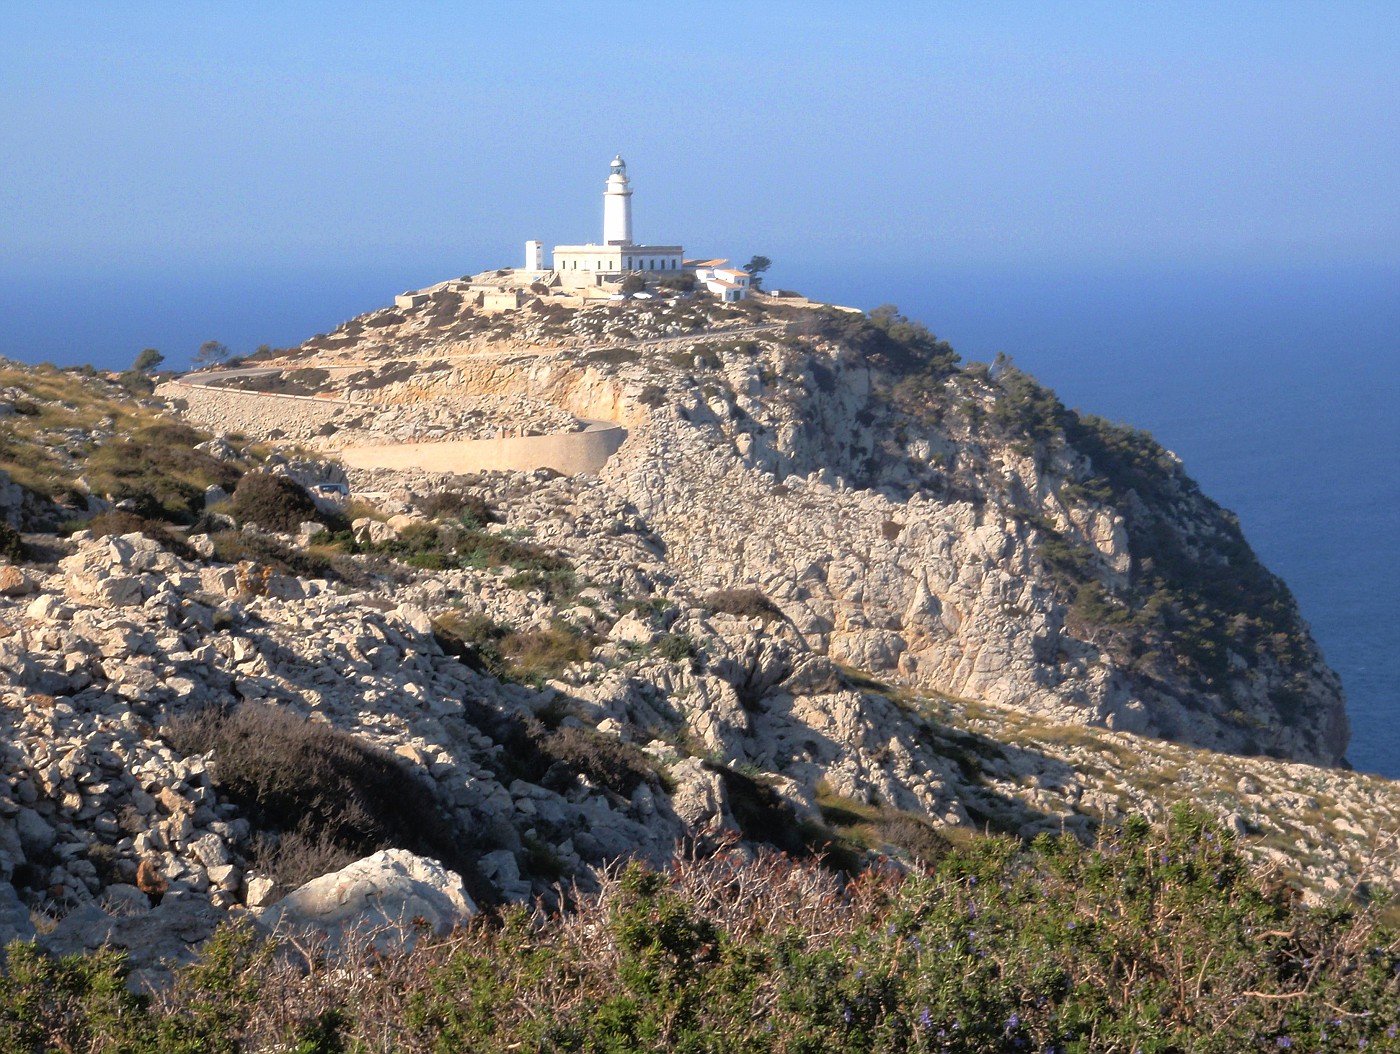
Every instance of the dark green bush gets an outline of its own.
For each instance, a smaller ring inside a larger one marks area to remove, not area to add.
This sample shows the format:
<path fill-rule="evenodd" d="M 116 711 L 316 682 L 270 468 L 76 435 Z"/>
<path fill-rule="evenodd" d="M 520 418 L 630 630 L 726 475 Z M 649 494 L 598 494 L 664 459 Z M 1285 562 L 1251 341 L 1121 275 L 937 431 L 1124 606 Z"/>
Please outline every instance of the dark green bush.
<path fill-rule="evenodd" d="M 852 881 L 776 854 L 687 858 L 660 874 L 636 864 L 604 876 L 598 893 L 578 896 L 564 916 L 515 908 L 477 919 L 447 938 L 421 937 L 410 951 L 377 952 L 350 961 L 256 941 L 246 928 L 220 932 L 157 1001 L 130 995 L 122 958 L 109 951 L 56 961 L 13 943 L 0 979 L 0 1048 L 8 1052 L 90 1051 L 136 1054 L 285 1050 L 385 1050 L 424 1054 L 449 1051 L 614 1054 L 648 1051 L 766 1054 L 1002 1054 L 1017 1051 L 1237 1054 L 1244 1051 L 1400 1050 L 1400 946 L 1373 910 L 1341 902 L 1306 910 L 1286 887 L 1267 886 L 1250 872 L 1233 841 L 1204 817 L 1185 809 L 1159 831 L 1137 818 L 1093 845 L 1046 836 L 1028 850 L 1009 838 L 979 838 L 946 853 L 932 869 L 874 870 Z"/>
<path fill-rule="evenodd" d="M 170 721 L 163 736 L 182 755 L 212 753 L 212 778 L 217 789 L 251 815 L 259 826 L 280 833 L 293 833 L 305 849 L 339 849 L 354 859 L 393 846 L 433 856 L 470 877 L 472 837 L 452 827 L 434 789 L 401 758 L 379 751 L 350 734 L 271 705 L 245 703 L 231 710 L 210 707 Z M 306 858 L 304 852 L 286 862 Z"/>
<path fill-rule="evenodd" d="M 27 548 L 20 533 L 7 522 L 0 520 L 0 556 L 15 564 L 23 563 L 27 556 Z"/>
<path fill-rule="evenodd" d="M 447 612 L 433 620 L 434 633 L 443 650 L 458 657 L 478 671 L 505 680 L 537 685 L 558 676 L 569 663 L 586 661 L 592 652 L 593 639 L 565 622 L 557 622 L 546 628 L 513 629 L 496 623 L 482 613 L 465 616 Z"/>
<path fill-rule="evenodd" d="M 715 591 L 701 600 L 705 607 L 715 612 L 728 614 L 740 617 L 761 619 L 766 623 L 783 617 L 781 610 L 767 597 L 759 591 L 751 588 L 733 588 Z"/>
<path fill-rule="evenodd" d="M 237 564 L 249 561 L 264 566 L 274 573 L 309 578 L 345 578 L 338 570 L 334 561 L 317 552 L 298 550 L 273 537 L 232 530 L 218 530 L 209 536 L 214 546 L 214 560 L 219 563 Z"/>
<path fill-rule="evenodd" d="M 194 522 L 204 509 L 204 492 L 211 484 L 231 489 L 239 479 L 242 468 L 194 448 L 208 437 L 184 425 L 162 421 L 113 439 L 91 454 L 86 475 L 93 494 L 110 495 L 115 501 L 131 501 L 140 516 L 186 524 Z"/>
<path fill-rule="evenodd" d="M 543 752 L 564 766 L 572 774 L 584 775 L 593 783 L 628 796 L 641 784 L 656 779 L 654 766 L 649 757 L 638 747 L 593 730 L 575 727 L 562 727 L 546 735 L 541 744 Z"/>
<path fill-rule="evenodd" d="M 489 523 L 502 522 L 502 517 L 487 501 L 475 493 L 464 490 L 445 490 L 426 495 L 415 503 L 424 515 L 432 519 L 455 519 L 464 526 L 473 529 L 479 529 Z"/>
<path fill-rule="evenodd" d="M 656 653 L 661 657 L 669 661 L 678 663 L 694 658 L 698 653 L 698 648 L 693 638 L 686 634 L 669 633 L 662 636 L 656 644 Z"/>
<path fill-rule="evenodd" d="M 313 500 L 301 485 L 285 476 L 258 471 L 245 474 L 238 482 L 227 508 L 228 513 L 243 523 L 251 523 L 265 530 L 295 533 L 303 522 L 319 520 L 319 513 Z"/>

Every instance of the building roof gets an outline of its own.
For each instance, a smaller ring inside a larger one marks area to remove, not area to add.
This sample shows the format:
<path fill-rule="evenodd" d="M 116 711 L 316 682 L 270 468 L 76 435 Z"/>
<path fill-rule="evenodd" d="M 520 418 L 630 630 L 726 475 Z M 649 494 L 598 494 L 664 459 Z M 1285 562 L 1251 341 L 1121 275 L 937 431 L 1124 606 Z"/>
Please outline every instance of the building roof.
<path fill-rule="evenodd" d="M 740 289 L 744 288 L 741 284 L 719 279 L 710 279 L 709 283 L 727 288 Z"/>
<path fill-rule="evenodd" d="M 689 259 L 683 261 L 685 266 L 698 268 L 703 267 L 716 267 L 728 263 L 728 259 Z"/>

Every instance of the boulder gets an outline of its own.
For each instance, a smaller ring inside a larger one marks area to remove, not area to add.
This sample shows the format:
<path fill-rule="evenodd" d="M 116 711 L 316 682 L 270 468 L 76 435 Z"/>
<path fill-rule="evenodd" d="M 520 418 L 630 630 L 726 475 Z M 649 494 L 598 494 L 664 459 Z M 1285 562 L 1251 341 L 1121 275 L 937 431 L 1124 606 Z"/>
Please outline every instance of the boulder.
<path fill-rule="evenodd" d="M 270 906 L 253 912 L 261 924 L 272 930 L 310 930 L 323 933 L 331 945 L 338 945 L 352 933 L 372 934 L 376 946 L 412 943 L 415 928 L 424 924 L 441 935 L 478 911 L 459 875 L 434 860 L 399 849 L 389 849 L 357 861 L 337 872 L 312 880 Z"/>
<path fill-rule="evenodd" d="M 11 565 L 0 566 L 0 596 L 11 597 L 17 597 L 27 595 L 34 592 L 36 588 L 32 580 L 20 569 Z"/>
<path fill-rule="evenodd" d="M 36 933 L 29 910 L 19 898 L 13 887 L 7 882 L 0 882 L 0 948 L 14 940 L 28 941 L 35 939 Z"/>

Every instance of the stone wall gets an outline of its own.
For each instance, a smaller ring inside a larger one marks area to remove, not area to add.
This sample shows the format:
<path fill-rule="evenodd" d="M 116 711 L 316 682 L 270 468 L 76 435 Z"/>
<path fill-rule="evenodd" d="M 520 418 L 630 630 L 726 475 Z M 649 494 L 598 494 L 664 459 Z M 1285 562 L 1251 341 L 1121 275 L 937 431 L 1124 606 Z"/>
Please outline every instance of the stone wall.
<path fill-rule="evenodd" d="M 549 468 L 567 475 L 598 472 L 610 457 L 619 449 L 627 434 L 620 426 L 607 422 L 591 422 L 585 431 L 551 435 L 452 441 L 342 447 L 336 454 L 346 466 L 362 469 L 409 469 L 461 473 L 493 470 L 520 471 Z"/>
<path fill-rule="evenodd" d="M 306 435 L 333 421 L 346 409 L 346 401 L 268 393 L 253 393 L 224 388 L 212 388 L 175 381 L 160 386 L 155 394 L 172 401 L 179 400 L 186 405 L 185 416 L 197 426 L 216 433 L 238 433 L 261 437 L 277 432 L 286 435 Z"/>

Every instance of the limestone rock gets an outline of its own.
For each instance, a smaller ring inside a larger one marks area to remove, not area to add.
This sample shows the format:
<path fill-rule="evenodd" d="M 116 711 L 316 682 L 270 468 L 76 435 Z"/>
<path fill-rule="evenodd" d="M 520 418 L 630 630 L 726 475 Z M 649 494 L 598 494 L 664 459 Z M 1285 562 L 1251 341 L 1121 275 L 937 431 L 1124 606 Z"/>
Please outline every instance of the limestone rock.
<path fill-rule="evenodd" d="M 11 565 L 2 565 L 0 569 L 0 596 L 11 597 L 25 596 L 34 592 L 36 587 L 32 580 L 21 570 Z"/>
<path fill-rule="evenodd" d="M 309 929 L 323 933 L 335 944 L 352 931 L 377 932 L 391 940 L 411 940 L 414 927 L 424 924 L 440 935 L 476 912 L 477 908 L 466 891 L 460 876 L 433 860 L 393 848 L 359 860 L 336 872 L 311 881 L 256 914 L 261 924 L 272 929 Z"/>

